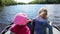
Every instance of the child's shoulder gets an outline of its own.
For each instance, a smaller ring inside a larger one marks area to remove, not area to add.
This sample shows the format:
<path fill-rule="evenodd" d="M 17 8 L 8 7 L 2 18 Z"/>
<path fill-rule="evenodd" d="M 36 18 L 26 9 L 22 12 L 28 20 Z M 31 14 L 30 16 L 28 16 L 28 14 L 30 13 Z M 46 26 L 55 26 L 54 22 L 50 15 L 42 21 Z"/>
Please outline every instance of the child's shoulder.
<path fill-rule="evenodd" d="M 13 28 L 18 26 L 14 24 L 9 28 Z"/>
<path fill-rule="evenodd" d="M 10 31 L 15 32 L 16 32 L 17 28 L 17 25 L 14 24 L 10 27 Z"/>
<path fill-rule="evenodd" d="M 17 28 L 17 25 L 13 24 L 10 28 L 10 30 L 13 30 Z"/>

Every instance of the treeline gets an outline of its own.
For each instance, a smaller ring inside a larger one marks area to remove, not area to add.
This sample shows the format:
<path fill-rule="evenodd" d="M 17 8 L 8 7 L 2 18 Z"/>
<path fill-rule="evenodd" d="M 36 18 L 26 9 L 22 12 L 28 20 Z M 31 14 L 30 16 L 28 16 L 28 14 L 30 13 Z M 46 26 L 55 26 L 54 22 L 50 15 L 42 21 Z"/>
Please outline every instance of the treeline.
<path fill-rule="evenodd" d="M 34 0 L 34 1 L 27 3 L 30 4 L 60 4 L 60 0 Z"/>
<path fill-rule="evenodd" d="M 34 1 L 27 3 L 28 4 L 60 4 L 60 0 L 34 0 Z M 6 6 L 13 5 L 22 4 L 27 4 L 25 3 L 21 2 L 17 3 L 16 1 L 12 0 L 0 0 L 0 6 Z"/>
<path fill-rule="evenodd" d="M 2 6 L 7 5 L 5 6 L 9 5 L 13 5 L 17 4 L 17 2 L 13 0 L 0 0 L 0 6 Z"/>
<path fill-rule="evenodd" d="M 22 2 L 18 3 L 16 1 L 12 0 L 0 0 L 0 6 L 6 6 L 13 5 L 22 4 L 26 4 L 24 3 L 20 3 Z"/>

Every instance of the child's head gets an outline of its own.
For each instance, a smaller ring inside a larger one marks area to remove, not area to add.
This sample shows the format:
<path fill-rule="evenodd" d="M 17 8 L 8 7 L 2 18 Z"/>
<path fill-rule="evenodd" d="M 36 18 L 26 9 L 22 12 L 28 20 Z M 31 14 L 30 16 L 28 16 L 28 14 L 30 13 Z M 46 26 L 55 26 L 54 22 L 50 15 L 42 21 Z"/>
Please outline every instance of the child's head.
<path fill-rule="evenodd" d="M 18 13 L 14 18 L 14 24 L 19 25 L 23 25 L 27 24 L 27 15 L 24 13 Z"/>
<path fill-rule="evenodd" d="M 39 11 L 39 16 L 44 17 L 42 18 L 47 18 L 47 9 L 45 8 L 41 8 Z"/>

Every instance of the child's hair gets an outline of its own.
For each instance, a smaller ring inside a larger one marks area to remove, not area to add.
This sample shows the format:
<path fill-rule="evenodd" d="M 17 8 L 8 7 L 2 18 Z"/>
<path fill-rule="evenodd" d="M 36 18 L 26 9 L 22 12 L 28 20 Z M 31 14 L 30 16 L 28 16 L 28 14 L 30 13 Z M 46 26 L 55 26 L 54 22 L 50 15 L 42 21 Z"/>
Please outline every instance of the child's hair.
<path fill-rule="evenodd" d="M 47 9 L 43 7 L 39 9 L 39 15 L 41 12 L 45 12 L 47 15 Z"/>
<path fill-rule="evenodd" d="M 27 22 L 27 15 L 24 13 L 20 13 L 16 14 L 16 16 L 14 18 L 14 22 L 13 20 L 14 24 L 20 25 L 28 23 Z"/>

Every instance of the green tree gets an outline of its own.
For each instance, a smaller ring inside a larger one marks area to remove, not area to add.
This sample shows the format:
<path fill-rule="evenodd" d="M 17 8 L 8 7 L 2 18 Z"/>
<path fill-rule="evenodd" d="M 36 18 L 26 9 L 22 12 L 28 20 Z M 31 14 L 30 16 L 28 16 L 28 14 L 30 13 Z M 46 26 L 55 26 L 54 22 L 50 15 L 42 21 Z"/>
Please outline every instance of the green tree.
<path fill-rule="evenodd" d="M 0 6 L 9 5 L 16 5 L 18 3 L 16 1 L 12 0 L 0 0 Z"/>
<path fill-rule="evenodd" d="M 18 3 L 13 0 L 5 0 L 5 5 L 13 5 Z"/>
<path fill-rule="evenodd" d="M 2 5 L 2 1 L 0 0 L 0 7 Z"/>
<path fill-rule="evenodd" d="M 60 0 L 35 0 L 29 3 L 30 4 L 59 4 L 60 2 Z"/>

